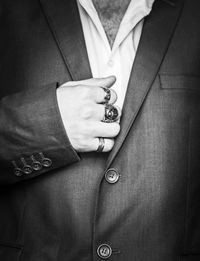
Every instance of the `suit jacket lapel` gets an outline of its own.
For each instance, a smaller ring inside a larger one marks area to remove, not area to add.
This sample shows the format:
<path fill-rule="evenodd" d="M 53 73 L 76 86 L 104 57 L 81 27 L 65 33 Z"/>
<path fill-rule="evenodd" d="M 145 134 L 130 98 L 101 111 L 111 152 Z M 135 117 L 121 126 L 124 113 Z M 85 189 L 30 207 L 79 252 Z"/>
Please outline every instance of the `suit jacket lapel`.
<path fill-rule="evenodd" d="M 137 53 L 130 78 L 124 105 L 121 123 L 121 130 L 119 135 L 116 140 L 115 145 L 109 156 L 107 163 L 107 169 L 109 167 L 119 150 L 139 112 L 146 98 L 159 69 L 169 44 L 177 22 L 181 9 L 183 1 L 173 0 L 157 0 L 154 5 L 152 12 L 146 19 L 144 24 L 143 31 Z"/>
<path fill-rule="evenodd" d="M 68 69 L 71 76 L 72 80 L 80 80 L 87 79 L 92 77 L 87 53 L 80 19 L 77 4 L 75 0 L 40 0 L 41 3 L 49 25 L 55 39 L 59 48 L 65 63 Z"/>

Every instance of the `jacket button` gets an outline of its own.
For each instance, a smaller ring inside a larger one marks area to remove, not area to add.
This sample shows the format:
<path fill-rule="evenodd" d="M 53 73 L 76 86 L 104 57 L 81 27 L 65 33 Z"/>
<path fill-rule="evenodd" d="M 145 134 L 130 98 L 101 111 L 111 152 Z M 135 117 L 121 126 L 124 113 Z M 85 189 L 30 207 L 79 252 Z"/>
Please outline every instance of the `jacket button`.
<path fill-rule="evenodd" d="M 98 247 L 97 252 L 98 256 L 102 259 L 109 259 L 107 258 L 111 257 L 112 253 L 112 249 L 109 245 L 105 244 L 102 244 Z"/>
<path fill-rule="evenodd" d="M 117 183 L 120 177 L 119 173 L 114 169 L 109 169 L 105 174 L 105 178 L 108 183 L 113 184 Z"/>

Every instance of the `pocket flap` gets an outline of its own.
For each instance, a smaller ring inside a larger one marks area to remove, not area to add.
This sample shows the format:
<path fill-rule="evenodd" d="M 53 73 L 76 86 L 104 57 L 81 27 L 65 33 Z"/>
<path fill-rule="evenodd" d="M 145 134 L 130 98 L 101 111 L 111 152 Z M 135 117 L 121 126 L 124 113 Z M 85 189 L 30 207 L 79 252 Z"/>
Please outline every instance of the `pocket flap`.
<path fill-rule="evenodd" d="M 160 85 L 162 89 L 175 89 L 179 90 L 182 89 L 191 91 L 194 90 L 200 91 L 200 77 L 196 76 L 176 75 L 170 75 L 160 74 L 159 77 L 160 81 Z"/>

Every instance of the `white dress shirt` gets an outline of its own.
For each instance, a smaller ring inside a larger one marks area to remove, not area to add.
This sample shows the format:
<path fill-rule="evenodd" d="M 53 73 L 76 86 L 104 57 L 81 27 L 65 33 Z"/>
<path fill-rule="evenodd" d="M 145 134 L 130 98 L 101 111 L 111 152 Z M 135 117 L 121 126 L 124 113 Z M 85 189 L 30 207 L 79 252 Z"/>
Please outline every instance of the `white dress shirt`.
<path fill-rule="evenodd" d="M 111 48 L 105 32 L 100 20 L 97 12 L 93 4 L 92 0 L 77 0 L 86 46 L 93 77 L 95 78 L 104 77 L 111 75 L 115 75 L 117 80 L 116 81 L 112 88 L 117 92 L 118 98 L 116 105 L 122 108 L 129 80 L 132 67 L 141 35 L 144 17 L 150 13 L 154 0 L 131 0 L 131 1 L 123 18 L 121 23 L 112 48 Z"/>

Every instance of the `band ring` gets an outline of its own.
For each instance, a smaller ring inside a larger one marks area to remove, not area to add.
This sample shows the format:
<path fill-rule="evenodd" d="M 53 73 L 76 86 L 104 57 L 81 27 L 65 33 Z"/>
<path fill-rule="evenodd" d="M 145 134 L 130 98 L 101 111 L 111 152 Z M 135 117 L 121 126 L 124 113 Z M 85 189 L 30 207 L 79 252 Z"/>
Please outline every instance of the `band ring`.
<path fill-rule="evenodd" d="M 108 103 L 111 97 L 111 92 L 109 88 L 101 87 L 104 91 L 105 93 L 104 99 L 105 103 Z"/>
<path fill-rule="evenodd" d="M 112 105 L 106 104 L 105 109 L 105 113 L 104 117 L 102 121 L 108 123 L 114 122 L 118 120 L 119 112 L 118 114 L 118 109 Z"/>
<path fill-rule="evenodd" d="M 105 146 L 105 139 L 101 137 L 99 137 L 99 144 L 97 150 L 97 152 L 103 152 L 103 150 Z"/>

